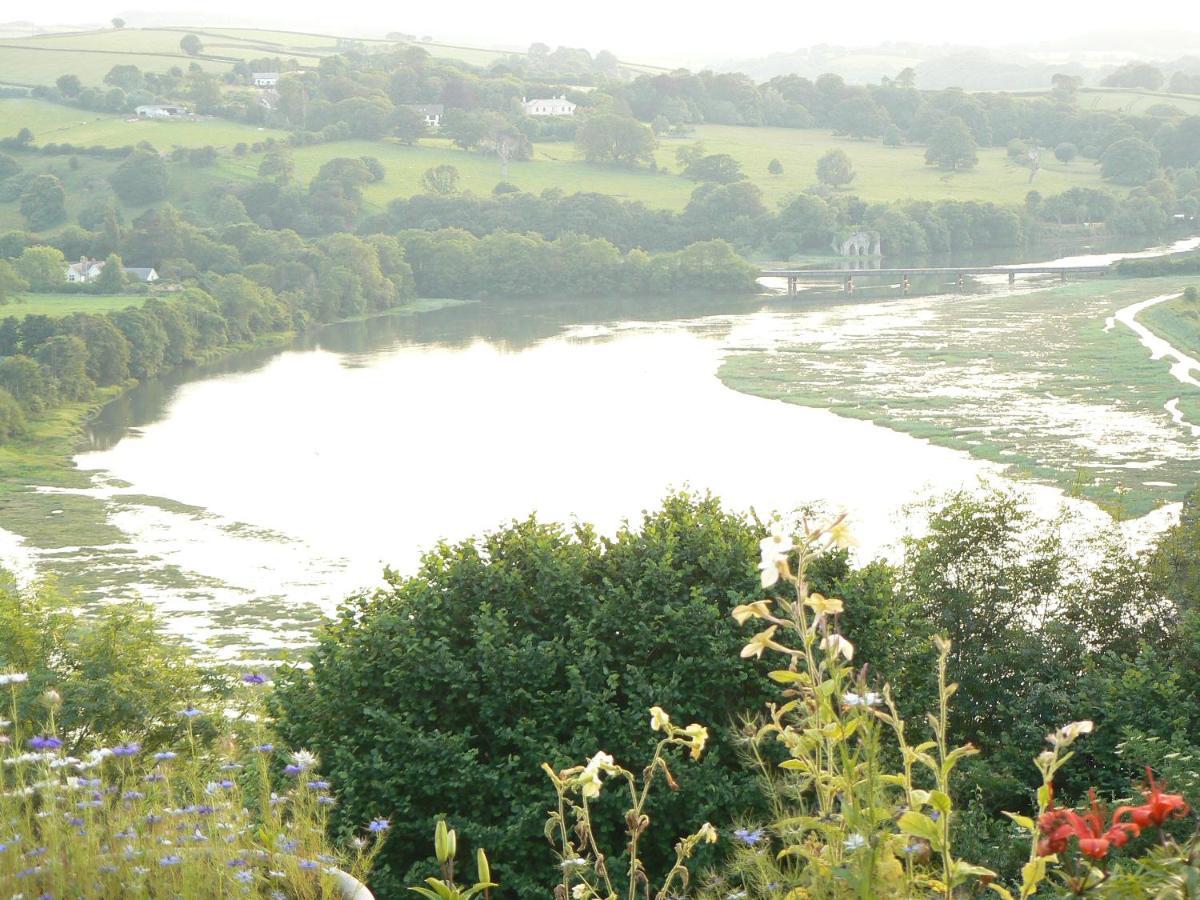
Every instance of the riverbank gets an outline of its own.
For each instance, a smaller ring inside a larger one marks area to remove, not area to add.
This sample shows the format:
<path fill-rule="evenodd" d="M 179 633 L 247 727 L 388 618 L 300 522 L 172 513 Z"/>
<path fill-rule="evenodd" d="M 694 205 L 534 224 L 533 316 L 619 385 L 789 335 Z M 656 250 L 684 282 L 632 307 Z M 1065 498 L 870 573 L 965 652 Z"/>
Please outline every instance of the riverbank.
<path fill-rule="evenodd" d="M 91 473 L 76 466 L 75 458 L 83 442 L 87 425 L 108 405 L 127 395 L 138 383 L 134 381 L 101 389 L 88 401 L 61 405 L 31 420 L 26 436 L 0 446 L 0 563 L 28 576 L 36 567 L 37 558 L 55 560 L 54 573 L 66 591 L 94 589 L 98 582 L 84 574 L 104 556 L 106 568 L 115 558 L 122 561 L 121 572 L 111 572 L 98 583 L 126 577 L 134 584 L 146 582 L 148 570 L 138 566 L 137 556 L 128 546 L 127 536 L 113 520 L 122 484 L 113 481 L 96 491 Z M 224 347 L 185 372 L 191 377 L 202 377 L 222 365 L 242 357 L 278 351 L 294 344 L 301 335 L 290 331 L 265 335 L 250 343 Z M 414 315 L 469 302 L 449 299 L 424 299 L 381 313 L 386 316 Z M 150 579 L 179 586 L 188 580 L 170 566 Z M 141 502 L 178 507 L 167 499 L 142 497 Z M 319 325 L 307 333 L 317 334 L 325 325 Z"/>
<path fill-rule="evenodd" d="M 1079 282 L 1038 290 L 902 299 L 874 305 L 868 314 L 853 305 L 831 307 L 820 316 L 820 327 L 778 331 L 766 345 L 731 349 L 719 371 L 720 380 L 734 390 L 861 419 L 1007 466 L 1014 475 L 1055 486 L 1096 503 L 1122 519 L 1144 515 L 1160 505 L 1182 500 L 1198 483 L 1200 456 L 1188 423 L 1200 423 L 1200 390 L 1172 378 L 1169 363 L 1154 359 L 1130 329 L 1105 326 L 1127 304 L 1162 294 L 1171 287 L 1163 278 Z"/>

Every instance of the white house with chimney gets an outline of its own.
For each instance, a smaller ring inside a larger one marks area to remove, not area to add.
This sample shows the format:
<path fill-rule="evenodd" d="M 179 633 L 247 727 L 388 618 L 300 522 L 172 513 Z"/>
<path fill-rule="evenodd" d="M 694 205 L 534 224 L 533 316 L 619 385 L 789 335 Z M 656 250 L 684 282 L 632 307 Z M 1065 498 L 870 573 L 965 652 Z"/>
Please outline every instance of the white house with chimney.
<path fill-rule="evenodd" d="M 67 283 L 88 283 L 94 281 L 102 272 L 106 264 L 104 260 L 91 259 L 85 256 L 80 258 L 79 262 L 69 265 L 66 270 L 65 276 Z M 149 284 L 158 281 L 160 277 L 155 269 L 151 267 L 123 267 L 123 272 L 129 281 Z"/>
<path fill-rule="evenodd" d="M 279 72 L 254 72 L 252 75 L 252 82 L 256 87 L 265 88 L 273 88 L 277 86 L 279 79 Z"/>
<path fill-rule="evenodd" d="M 548 98 L 538 98 L 532 99 L 522 98 L 522 105 L 525 115 L 542 117 L 551 116 L 574 116 L 577 105 L 568 100 L 565 94 L 558 97 Z"/>

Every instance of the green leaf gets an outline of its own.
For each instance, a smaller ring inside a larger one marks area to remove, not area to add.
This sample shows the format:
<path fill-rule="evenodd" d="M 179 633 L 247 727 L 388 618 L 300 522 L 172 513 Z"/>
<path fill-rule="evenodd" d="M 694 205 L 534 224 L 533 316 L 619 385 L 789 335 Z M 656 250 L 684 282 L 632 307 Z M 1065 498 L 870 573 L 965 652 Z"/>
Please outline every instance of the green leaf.
<path fill-rule="evenodd" d="M 1004 811 L 1004 815 L 1008 817 L 1014 822 L 1032 833 L 1035 829 L 1035 823 L 1031 818 L 1010 812 Z"/>
<path fill-rule="evenodd" d="M 768 673 L 768 677 L 772 680 L 778 683 L 785 684 L 801 681 L 807 679 L 803 673 L 786 670 L 776 670 Z"/>
<path fill-rule="evenodd" d="M 942 847 L 942 834 L 938 824 L 929 817 L 921 813 L 913 811 L 908 811 L 903 814 L 898 821 L 898 826 L 902 832 L 927 840 L 933 848 L 940 851 Z"/>
<path fill-rule="evenodd" d="M 940 790 L 934 790 L 930 792 L 930 804 L 943 815 L 948 815 L 952 809 L 952 802 L 950 797 Z"/>

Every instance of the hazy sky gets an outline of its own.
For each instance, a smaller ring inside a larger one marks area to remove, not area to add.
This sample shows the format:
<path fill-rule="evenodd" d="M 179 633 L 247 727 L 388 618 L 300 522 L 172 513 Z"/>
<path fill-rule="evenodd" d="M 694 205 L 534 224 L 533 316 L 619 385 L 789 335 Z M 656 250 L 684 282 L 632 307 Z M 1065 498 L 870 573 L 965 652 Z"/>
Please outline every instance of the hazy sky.
<path fill-rule="evenodd" d="M 137 7 L 105 7 L 92 0 L 2 0 L 0 20 L 28 20 L 48 24 L 99 22 L 120 14 L 137 24 L 139 10 L 183 24 L 216 24 L 215 18 L 229 16 L 229 24 L 256 23 L 329 32 L 405 32 L 431 36 L 441 41 L 524 47 L 533 41 L 613 51 L 632 60 L 679 62 L 731 57 L 757 56 L 819 44 L 871 45 L 890 40 L 981 45 L 1028 44 L 1093 31 L 1129 28 L 1130 9 L 1110 3 L 1050 3 L 1043 0 L 1008 0 L 1004 3 L 965 3 L 961 0 L 859 0 L 855 3 L 753 0 L 730 3 L 628 0 L 593 0 L 587 3 L 553 0 L 391 3 L 374 0 L 253 0 L 154 0 Z M 1145 29 L 1196 21 L 1194 0 L 1159 0 L 1152 7 L 1153 19 L 1135 23 Z"/>

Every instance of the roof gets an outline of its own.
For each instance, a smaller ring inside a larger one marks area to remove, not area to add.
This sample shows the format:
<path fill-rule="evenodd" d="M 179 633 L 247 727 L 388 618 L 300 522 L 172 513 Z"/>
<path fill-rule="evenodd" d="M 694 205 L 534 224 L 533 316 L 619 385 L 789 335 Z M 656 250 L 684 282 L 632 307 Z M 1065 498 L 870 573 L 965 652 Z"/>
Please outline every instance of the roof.
<path fill-rule="evenodd" d="M 251 76 L 255 79 L 279 79 L 279 72 L 254 72 Z"/>
<path fill-rule="evenodd" d="M 417 112 L 429 115 L 441 115 L 444 111 L 444 104 L 406 104 L 405 108 L 413 110 Z"/>
<path fill-rule="evenodd" d="M 123 270 L 125 274 L 136 278 L 140 281 L 146 281 L 157 274 L 155 269 L 151 267 L 125 267 Z"/>

